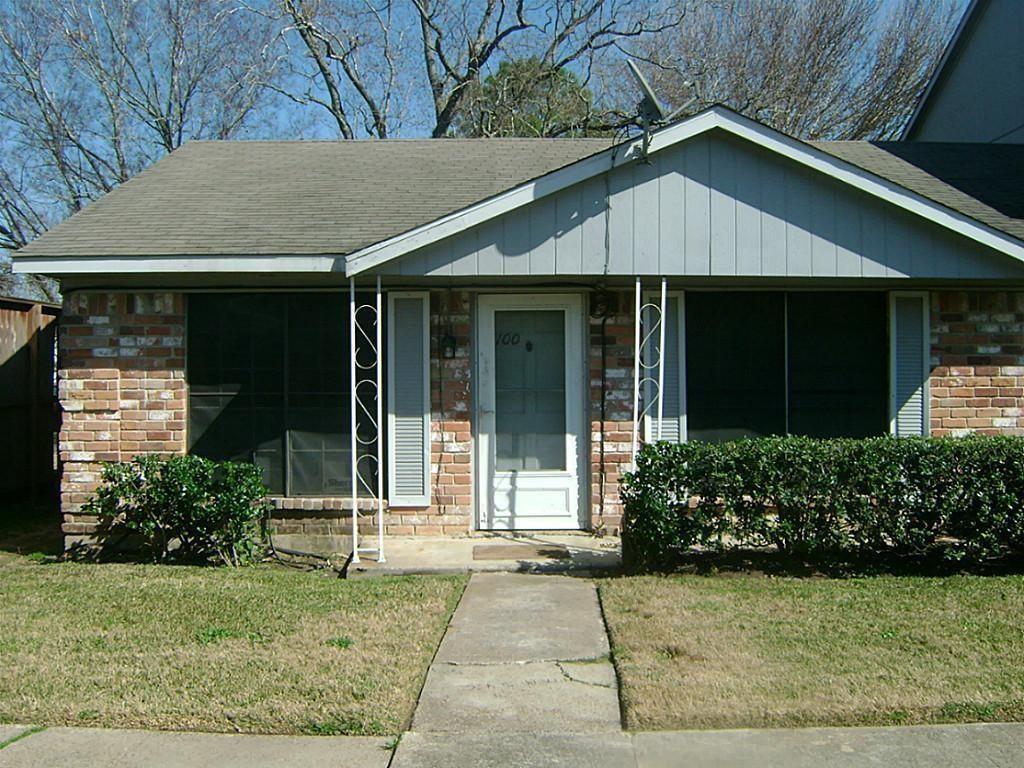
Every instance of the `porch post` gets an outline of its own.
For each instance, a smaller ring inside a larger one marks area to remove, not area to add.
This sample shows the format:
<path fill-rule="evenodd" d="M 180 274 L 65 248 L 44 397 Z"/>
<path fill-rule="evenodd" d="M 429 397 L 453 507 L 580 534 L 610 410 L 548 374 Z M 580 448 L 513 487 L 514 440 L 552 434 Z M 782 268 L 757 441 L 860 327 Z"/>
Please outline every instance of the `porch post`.
<path fill-rule="evenodd" d="M 349 332 L 350 344 L 349 364 L 350 382 L 350 415 L 351 487 L 352 563 L 359 563 L 358 520 L 358 448 L 356 431 L 357 415 L 356 335 L 356 313 L 355 282 L 354 278 L 350 278 L 349 295 L 349 304 L 350 326 Z"/>
<path fill-rule="evenodd" d="M 635 308 L 634 317 L 635 321 L 634 336 L 634 360 L 633 415 L 633 424 L 631 448 L 631 466 L 635 470 L 638 447 L 639 397 L 641 354 L 640 346 L 641 326 L 641 279 L 638 275 L 635 279 Z"/>
<path fill-rule="evenodd" d="M 375 348 L 376 354 L 375 367 L 377 391 L 376 404 L 376 430 L 377 476 L 376 482 L 378 538 L 377 555 L 377 561 L 381 563 L 385 562 L 384 547 L 384 507 L 383 492 L 384 456 L 382 426 L 382 402 L 384 390 L 382 378 L 382 330 L 383 318 L 381 294 L 381 279 L 379 274 L 376 278 L 376 292 L 375 303 L 376 315 L 376 329 Z"/>
<path fill-rule="evenodd" d="M 657 388 L 658 394 L 658 417 L 657 440 L 661 441 L 662 437 L 664 402 L 664 386 L 665 335 L 666 315 L 666 303 L 667 281 L 664 275 L 661 280 L 659 319 L 659 337 L 658 358 L 657 362 L 658 368 Z"/>

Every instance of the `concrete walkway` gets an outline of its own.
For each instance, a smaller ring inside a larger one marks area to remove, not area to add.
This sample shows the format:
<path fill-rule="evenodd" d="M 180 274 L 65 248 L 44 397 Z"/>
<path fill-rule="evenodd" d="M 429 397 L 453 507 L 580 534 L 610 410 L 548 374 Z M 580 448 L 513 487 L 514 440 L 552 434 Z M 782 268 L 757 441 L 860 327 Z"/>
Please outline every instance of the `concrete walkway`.
<path fill-rule="evenodd" d="M 423 768 L 458 766 L 462 768 L 654 768 L 1022 768 L 1024 764 L 1024 724 L 979 724 L 942 726 L 691 732 L 578 734 L 463 734 L 446 738 L 414 732 L 403 737 L 392 766 Z"/>
<path fill-rule="evenodd" d="M 583 733 L 620 731 L 616 675 L 609 659 L 608 643 L 595 588 L 590 581 L 560 576 L 485 573 L 473 575 L 429 671 L 412 723 L 412 732 L 421 734 L 488 733 Z"/>
<path fill-rule="evenodd" d="M 73 728 L 50 728 L 24 737 L 0 750 L 0 768 L 213 768 L 387 768 L 391 758 L 390 739 L 364 737 L 268 736 L 187 733 Z M 7 734 L 0 728 L 0 743 L 16 734 Z"/>

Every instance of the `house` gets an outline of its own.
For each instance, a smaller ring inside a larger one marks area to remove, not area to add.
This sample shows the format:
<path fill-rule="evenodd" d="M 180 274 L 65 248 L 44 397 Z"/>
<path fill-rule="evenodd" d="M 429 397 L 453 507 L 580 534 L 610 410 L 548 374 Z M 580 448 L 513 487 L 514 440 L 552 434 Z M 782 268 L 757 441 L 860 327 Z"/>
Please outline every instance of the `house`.
<path fill-rule="evenodd" d="M 431 535 L 493 530 L 616 530 L 620 520 L 619 483 L 642 439 L 725 439 L 761 434 L 830 435 L 1024 433 L 1024 147 L 1003 136 L 1002 143 L 802 142 L 716 106 L 635 141 L 519 139 L 328 142 L 192 142 L 22 249 L 17 268 L 61 277 L 65 299 L 61 333 L 62 505 L 69 543 L 94 530 L 80 510 L 99 480 L 99 462 L 152 452 L 250 459 L 261 466 L 274 498 L 278 531 L 346 535 L 357 522 L 361 532 Z M 937 101 L 950 81 L 940 70 L 926 100 Z M 985 115 L 944 112 L 946 119 L 979 122 Z M 918 111 L 921 122 L 938 120 L 938 107 Z"/>

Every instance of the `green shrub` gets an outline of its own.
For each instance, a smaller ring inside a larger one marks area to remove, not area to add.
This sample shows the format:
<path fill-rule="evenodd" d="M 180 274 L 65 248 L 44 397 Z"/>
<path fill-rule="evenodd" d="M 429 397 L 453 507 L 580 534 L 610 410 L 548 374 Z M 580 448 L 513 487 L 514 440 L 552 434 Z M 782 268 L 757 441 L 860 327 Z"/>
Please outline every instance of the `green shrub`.
<path fill-rule="evenodd" d="M 142 554 L 156 561 L 215 562 L 236 565 L 252 561 L 261 551 L 262 537 L 261 524 L 267 508 L 266 493 L 259 468 L 251 464 L 234 462 L 216 462 L 196 456 L 176 456 L 168 458 L 141 456 L 128 463 L 106 463 L 103 469 L 103 484 L 85 507 L 85 511 L 100 518 L 102 528 L 111 533 L 126 532 L 140 537 Z"/>
<path fill-rule="evenodd" d="M 695 546 L 718 548 L 775 546 L 783 553 L 818 556 L 839 553 L 874 555 L 922 553 L 932 547 L 940 536 L 953 537 L 953 554 L 980 559 L 1024 547 L 1024 439 L 1014 437 L 819 439 L 792 436 L 743 440 L 721 444 L 695 443 L 647 445 L 638 455 L 636 471 L 626 476 L 624 487 L 623 551 L 627 565 L 638 570 L 670 565 L 681 552 Z"/>

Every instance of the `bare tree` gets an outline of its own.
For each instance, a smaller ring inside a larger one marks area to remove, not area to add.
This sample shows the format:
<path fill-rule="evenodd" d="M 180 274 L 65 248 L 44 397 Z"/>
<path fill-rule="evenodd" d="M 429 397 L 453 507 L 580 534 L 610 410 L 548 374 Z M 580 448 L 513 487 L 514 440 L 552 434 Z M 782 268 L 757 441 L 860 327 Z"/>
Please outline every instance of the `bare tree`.
<path fill-rule="evenodd" d="M 300 54 L 291 60 L 291 77 L 282 85 L 274 87 L 278 92 L 300 105 L 314 105 L 325 109 L 340 135 L 346 139 L 354 138 L 353 118 L 358 118 L 367 135 L 386 139 L 397 121 L 393 109 L 398 87 L 405 31 L 395 17 L 393 4 L 387 0 L 273 0 L 269 3 L 250 3 L 247 9 L 259 16 L 280 23 L 280 33 L 288 45 L 296 37 Z M 303 60 L 313 67 L 303 68 Z"/>
<path fill-rule="evenodd" d="M 525 0 L 276 0 L 277 14 L 287 23 L 282 32 L 299 42 L 309 66 L 308 75 L 292 83 L 288 93 L 293 100 L 326 108 L 342 138 L 354 137 L 352 114 L 362 114 L 365 134 L 383 138 L 391 132 L 396 110 L 404 115 L 425 103 L 430 114 L 427 130 L 434 138 L 452 133 L 474 84 L 509 58 L 532 57 L 543 63 L 537 70 L 545 78 L 567 69 L 576 69 L 583 88 L 587 86 L 594 60 L 619 42 L 657 34 L 677 23 L 673 14 L 646 0 L 557 0 L 545 5 L 526 4 Z M 267 17 L 273 12 L 254 2 L 250 8 Z M 418 62 L 409 54 L 418 51 Z"/>
<path fill-rule="evenodd" d="M 679 0 L 687 5 L 684 21 L 669 34 L 637 44 L 628 52 L 649 62 L 654 86 L 665 99 L 679 105 L 691 102 L 689 113 L 720 102 L 789 134 L 808 139 L 835 138 L 889 138 L 895 136 L 909 116 L 951 32 L 958 7 L 948 0 L 896 0 L 888 4 L 870 0 Z M 633 86 L 623 78 L 622 89 L 629 93 Z"/>
<path fill-rule="evenodd" d="M 274 76 L 278 59 L 270 47 L 274 31 L 241 13 L 238 4 L 223 0 L 8 0 L 0 11 L 0 209 L 0 246 L 17 249 L 54 221 L 76 211 L 190 138 L 227 138 L 237 133 L 268 94 L 263 85 Z"/>

